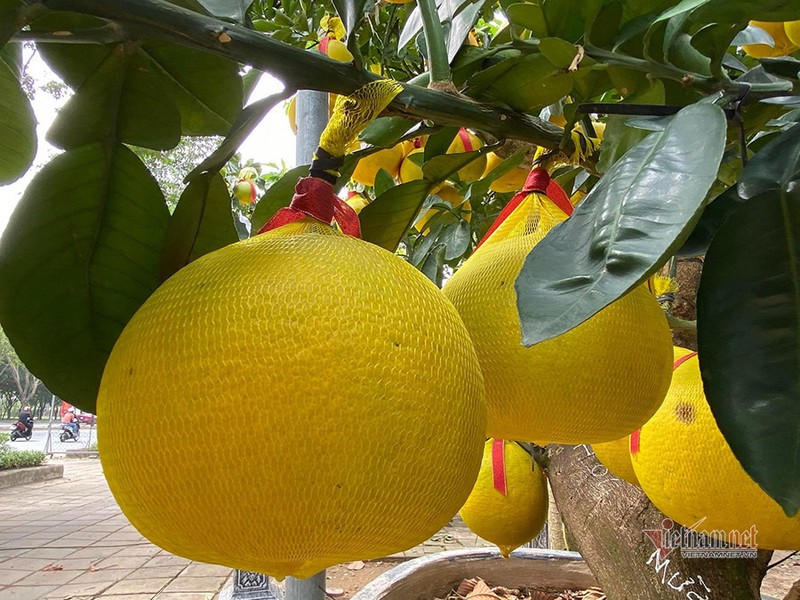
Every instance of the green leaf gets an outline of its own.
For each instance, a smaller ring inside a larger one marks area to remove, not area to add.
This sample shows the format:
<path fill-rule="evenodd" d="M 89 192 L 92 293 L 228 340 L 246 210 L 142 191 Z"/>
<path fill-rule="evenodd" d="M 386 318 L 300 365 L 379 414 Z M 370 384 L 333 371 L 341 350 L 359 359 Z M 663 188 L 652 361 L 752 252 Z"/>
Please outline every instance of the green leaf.
<path fill-rule="evenodd" d="M 751 477 L 792 517 L 800 507 L 800 344 L 800 186 L 796 182 L 792 189 L 767 191 L 751 199 L 725 221 L 714 237 L 705 259 L 697 300 L 699 357 L 705 393 L 717 423 L 736 457 Z"/>
<path fill-rule="evenodd" d="M 479 180 L 471 184 L 467 198 L 484 198 L 488 192 L 492 183 L 504 175 L 510 172 L 521 164 L 525 157 L 527 152 L 527 148 L 521 147 L 486 175 Z"/>
<path fill-rule="evenodd" d="M 434 134 L 430 135 L 425 145 L 423 155 L 425 160 L 431 160 L 433 157 L 445 154 L 458 133 L 459 127 L 443 127 L 442 130 Z"/>
<path fill-rule="evenodd" d="M 470 224 L 463 219 L 457 223 L 452 224 L 447 226 L 443 232 L 442 237 L 445 241 L 446 247 L 445 260 L 450 261 L 463 255 L 468 250 L 471 239 L 471 231 Z"/>
<path fill-rule="evenodd" d="M 360 140 L 375 146 L 388 147 L 393 145 L 407 132 L 415 125 L 415 122 L 401 117 L 382 117 L 371 122 L 359 135 Z"/>
<path fill-rule="evenodd" d="M 37 147 L 36 124 L 35 116 L 30 102 L 25 94 L 21 89 L 19 82 L 13 72 L 4 62 L 0 61 L 0 114 L 4 115 L 0 123 L 0 186 L 17 180 L 26 172 L 33 162 Z"/>
<path fill-rule="evenodd" d="M 470 4 L 466 7 L 453 18 L 450 28 L 446 33 L 446 41 L 448 53 L 448 62 L 452 62 L 458 52 L 461 48 L 470 31 L 475 24 L 481 9 L 486 0 L 480 0 Z"/>
<path fill-rule="evenodd" d="M 160 188 L 139 159 L 124 146 L 93 144 L 58 155 L 35 176 L 14 212 L 0 242 L 0 323 L 25 364 L 54 394 L 86 411 L 95 412 L 96 396 L 103 368 L 115 341 L 128 320 L 159 284 L 159 264 L 169 216 Z"/>
<path fill-rule="evenodd" d="M 208 173 L 194 179 L 183 192 L 172 216 L 170 217 L 161 262 L 161 281 L 165 280 L 185 265 L 203 255 L 233 243 L 239 240 L 232 217 L 230 194 L 224 179 L 219 173 Z"/>
<path fill-rule="evenodd" d="M 438 287 L 442 287 L 443 271 L 443 267 L 445 260 L 445 246 L 439 243 L 427 257 L 420 270 L 425 275 Z"/>
<path fill-rule="evenodd" d="M 526 56 L 517 60 L 504 71 L 495 71 L 501 64 L 479 72 L 470 79 L 469 85 L 481 88 L 480 97 L 502 101 L 518 111 L 530 111 L 544 107 L 561 99 L 572 91 L 572 79 L 570 75 L 557 68 L 541 54 Z"/>
<path fill-rule="evenodd" d="M 718 229 L 727 218 L 740 207 L 743 201 L 738 194 L 735 186 L 733 186 L 708 203 L 693 230 L 676 254 L 682 257 L 691 257 L 704 255 Z"/>
<path fill-rule="evenodd" d="M 18 0 L 0 0 L 0 48 L 6 45 L 9 39 L 21 29 L 21 25 L 18 21 L 19 11 L 22 3 Z"/>
<path fill-rule="evenodd" d="M 656 271 L 683 241 L 690 231 L 716 176 L 725 145 L 726 119 L 721 108 L 710 104 L 696 104 L 681 110 L 663 131 L 653 133 L 619 160 L 595 186 L 570 219 L 556 226 L 529 254 L 515 283 L 524 344 L 530 345 L 553 338 L 577 326 L 632 289 Z"/>
<path fill-rule="evenodd" d="M 788 21 L 800 19 L 800 3 L 794 0 L 710 0 L 692 13 L 692 19 L 698 22 L 740 22 L 744 23 L 754 19 L 764 21 Z"/>
<path fill-rule="evenodd" d="M 293 196 L 295 187 L 299 179 L 309 175 L 309 165 L 301 165 L 289 170 L 276 182 L 272 184 L 258 202 L 251 218 L 253 236 L 261 229 L 279 209 L 288 206 Z"/>
<path fill-rule="evenodd" d="M 367 241 L 375 244 L 393 252 L 416 218 L 432 184 L 429 180 L 422 179 L 413 181 L 396 186 L 383 193 L 361 211 L 360 215 L 362 238 Z"/>
<path fill-rule="evenodd" d="M 254 0 L 197 0 L 212 16 L 233 21 L 241 24 L 245 23 L 247 12 Z"/>
<path fill-rule="evenodd" d="M 795 125 L 767 144 L 749 161 L 740 178 L 738 185 L 738 194 L 746 200 L 770 191 L 779 191 L 788 189 L 792 184 L 800 179 L 800 125 Z"/>
<path fill-rule="evenodd" d="M 351 34 L 355 31 L 364 13 L 365 0 L 333 0 L 334 6 L 347 32 Z"/>
<path fill-rule="evenodd" d="M 180 114 L 163 89 L 160 76 L 142 62 L 138 54 L 131 54 L 123 44 L 116 44 L 102 60 L 60 111 L 47 135 L 47 141 L 65 150 L 100 141 L 119 141 L 138 146 L 155 149 L 170 149 L 180 141 L 181 125 Z"/>
<path fill-rule="evenodd" d="M 384 168 L 380 168 L 376 174 L 374 185 L 374 191 L 377 196 L 388 190 L 395 185 L 394 179 Z"/>
<path fill-rule="evenodd" d="M 134 111 L 131 115 L 123 114 L 118 117 L 122 122 L 127 119 L 132 129 L 134 123 L 143 128 L 156 129 L 140 116 L 143 111 L 136 111 L 137 103 L 143 103 L 147 106 L 164 106 L 171 103 L 170 119 L 176 108 L 180 114 L 180 132 L 185 135 L 221 135 L 228 132 L 242 107 L 243 99 L 243 88 L 238 64 L 211 54 L 174 44 L 157 41 L 148 41 L 143 43 L 130 42 L 112 45 L 86 44 L 40 44 L 38 50 L 47 63 L 72 89 L 77 90 L 99 70 L 110 54 L 121 51 L 131 55 L 126 60 L 111 61 L 124 70 L 122 79 L 134 78 L 131 82 L 125 81 L 123 89 L 128 95 L 134 91 L 136 95 L 121 98 L 120 108 Z M 32 29 L 40 31 L 81 29 L 100 25 L 102 21 L 69 14 L 52 13 L 32 23 Z M 167 119 L 157 114 L 150 114 L 151 119 Z M 102 81 L 92 85 L 102 90 Z"/>
<path fill-rule="evenodd" d="M 570 66 L 578 53 L 577 49 L 575 45 L 558 38 L 551 38 L 540 39 L 539 47 L 540 51 L 548 61 L 557 68 L 564 69 Z"/>
<path fill-rule="evenodd" d="M 540 5 L 532 3 L 519 3 L 508 6 L 505 11 L 510 22 L 520 26 L 531 31 L 535 37 L 542 38 L 549 35 L 547 24 L 544 13 Z"/>
<path fill-rule="evenodd" d="M 286 97 L 286 93 L 278 93 L 259 100 L 249 105 L 242 110 L 224 140 L 217 149 L 186 176 L 186 181 L 191 181 L 202 173 L 211 173 L 220 171 L 234 155 L 239 147 L 258 125 L 272 108 Z"/>
<path fill-rule="evenodd" d="M 423 168 L 423 174 L 425 178 L 432 182 L 441 182 L 446 180 L 452 175 L 474 161 L 482 155 L 490 152 L 489 147 L 484 146 L 480 149 L 475 151 L 469 152 L 439 155 L 424 163 Z"/>

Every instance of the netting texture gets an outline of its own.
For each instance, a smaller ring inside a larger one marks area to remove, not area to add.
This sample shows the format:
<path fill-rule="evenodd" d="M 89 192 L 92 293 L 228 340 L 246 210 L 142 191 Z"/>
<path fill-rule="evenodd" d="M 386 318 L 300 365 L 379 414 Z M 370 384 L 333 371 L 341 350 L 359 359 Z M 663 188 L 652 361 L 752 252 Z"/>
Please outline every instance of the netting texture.
<path fill-rule="evenodd" d="M 419 544 L 448 522 L 468 496 L 480 467 L 485 427 L 484 384 L 473 345 L 455 309 L 420 272 L 383 249 L 304 220 L 213 252 L 183 268 L 152 295 L 125 328 L 107 364 L 99 393 L 100 449 L 105 474 L 117 501 L 136 528 L 155 544 L 184 557 L 273 575 L 306 577 L 336 563 L 385 556 Z"/>

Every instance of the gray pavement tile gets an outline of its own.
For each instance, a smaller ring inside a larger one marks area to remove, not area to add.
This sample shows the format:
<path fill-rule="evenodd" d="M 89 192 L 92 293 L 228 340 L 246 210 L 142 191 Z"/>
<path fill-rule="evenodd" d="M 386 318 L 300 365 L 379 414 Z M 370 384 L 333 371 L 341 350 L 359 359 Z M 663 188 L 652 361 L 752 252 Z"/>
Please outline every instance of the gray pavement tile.
<path fill-rule="evenodd" d="M 120 550 L 115 556 L 147 556 L 152 557 L 162 552 L 160 548 L 151 544 L 149 543 L 144 543 L 128 546 Z"/>
<path fill-rule="evenodd" d="M 9 585 L 14 583 L 24 578 L 27 574 L 27 572 L 23 571 L 7 569 L 2 568 L 2 565 L 0 565 L 0 585 Z"/>
<path fill-rule="evenodd" d="M 170 583 L 171 578 L 130 579 L 127 578 L 115 584 L 104 592 L 104 595 L 127 594 L 144 594 L 148 593 L 152 595 L 161 591 Z"/>
<path fill-rule="evenodd" d="M 151 567 L 174 566 L 179 565 L 186 566 L 193 562 L 187 559 L 163 552 L 150 559 L 144 566 L 147 567 Z"/>
<path fill-rule="evenodd" d="M 217 577 L 187 577 L 183 576 L 174 579 L 164 588 L 163 592 L 199 592 L 214 593 L 220 590 L 227 580 L 227 576 Z"/>
<path fill-rule="evenodd" d="M 29 574 L 14 585 L 27 585 L 31 586 L 50 585 L 61 585 L 69 583 L 80 575 L 80 571 L 54 570 L 42 571 L 41 570 Z"/>
<path fill-rule="evenodd" d="M 2 590 L 3 600 L 39 600 L 57 588 L 53 586 L 14 586 Z"/>
<path fill-rule="evenodd" d="M 229 567 L 217 565 L 193 562 L 182 571 L 182 576 L 195 577 L 217 577 L 221 576 L 226 577 L 230 575 L 233 570 Z"/>
<path fill-rule="evenodd" d="M 19 556 L 14 558 L 6 560 L 0 566 L 5 570 L 13 570 L 29 572 L 37 571 L 54 563 L 54 559 L 34 557 Z"/>
<path fill-rule="evenodd" d="M 154 597 L 154 600 L 211 600 L 216 597 L 217 593 L 191 592 L 161 592 Z"/>
<path fill-rule="evenodd" d="M 75 551 L 69 555 L 69 558 L 81 558 L 85 557 L 96 558 L 98 561 L 113 555 L 120 550 L 118 547 L 103 547 L 89 546 L 91 547 L 82 548 Z"/>
<path fill-rule="evenodd" d="M 118 553 L 99 562 L 96 566 L 100 568 L 117 569 L 137 569 L 141 567 L 150 560 L 150 556 L 122 556 Z"/>
<path fill-rule="evenodd" d="M 132 573 L 134 569 L 101 569 L 97 570 L 86 570 L 69 583 L 76 585 L 85 584 L 107 583 L 107 587 L 124 579 Z"/>
<path fill-rule="evenodd" d="M 73 553 L 75 551 L 70 548 L 36 548 L 27 550 L 18 556 L 29 558 L 61 559 Z"/>
<path fill-rule="evenodd" d="M 59 587 L 48 593 L 45 597 L 49 599 L 70 600 L 93 599 L 97 594 L 101 594 L 104 590 L 111 586 L 113 582 L 106 582 L 84 583 L 79 584 L 74 582 Z"/>
<path fill-rule="evenodd" d="M 126 579 L 168 578 L 173 578 L 178 576 L 186 567 L 182 565 L 175 565 L 171 566 L 154 567 L 135 569 Z"/>

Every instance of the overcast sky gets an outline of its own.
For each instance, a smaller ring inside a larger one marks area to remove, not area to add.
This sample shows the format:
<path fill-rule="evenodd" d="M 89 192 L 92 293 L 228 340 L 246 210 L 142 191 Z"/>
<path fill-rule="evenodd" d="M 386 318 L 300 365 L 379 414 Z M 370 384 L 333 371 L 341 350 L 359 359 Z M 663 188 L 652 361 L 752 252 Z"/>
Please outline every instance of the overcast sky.
<path fill-rule="evenodd" d="M 37 131 L 39 142 L 37 156 L 31 169 L 18 181 L 6 186 L 0 186 L 0 233 L 4 229 L 13 210 L 27 185 L 38 169 L 42 167 L 58 151 L 44 140 L 46 132 L 56 116 L 58 108 L 66 102 L 66 98 L 57 101 L 48 93 L 38 88 L 45 83 L 57 78 L 37 56 L 31 62 L 29 69 L 36 81 L 37 88 L 33 104 L 38 123 Z M 245 159 L 250 158 L 258 162 L 280 164 L 282 159 L 288 168 L 294 165 L 294 152 L 295 139 L 288 124 L 283 105 L 279 105 L 272 110 L 241 147 L 240 151 Z M 265 74 L 261 79 L 250 99 L 251 102 L 282 90 L 283 86 L 277 79 Z M 31 55 L 28 50 L 26 58 Z"/>

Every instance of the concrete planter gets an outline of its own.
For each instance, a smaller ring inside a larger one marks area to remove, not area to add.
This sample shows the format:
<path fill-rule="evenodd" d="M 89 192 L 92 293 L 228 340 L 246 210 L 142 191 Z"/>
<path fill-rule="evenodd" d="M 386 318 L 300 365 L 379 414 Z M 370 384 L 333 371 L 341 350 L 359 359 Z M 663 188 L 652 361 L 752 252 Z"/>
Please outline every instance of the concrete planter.
<path fill-rule="evenodd" d="M 477 548 L 472 549 L 448 551 L 426 556 L 406 562 L 376 578 L 355 595 L 351 600 L 429 600 L 435 597 L 444 597 L 465 578 L 481 577 L 493 586 L 503 586 L 511 588 L 537 586 L 561 591 L 565 589 L 585 589 L 598 584 L 578 553 L 560 551 L 524 548 L 514 551 L 509 559 L 503 559 L 497 549 Z"/>
<path fill-rule="evenodd" d="M 29 483 L 33 483 L 63 477 L 63 464 L 48 464 L 40 466 L 16 469 L 0 470 L 0 489 Z"/>

